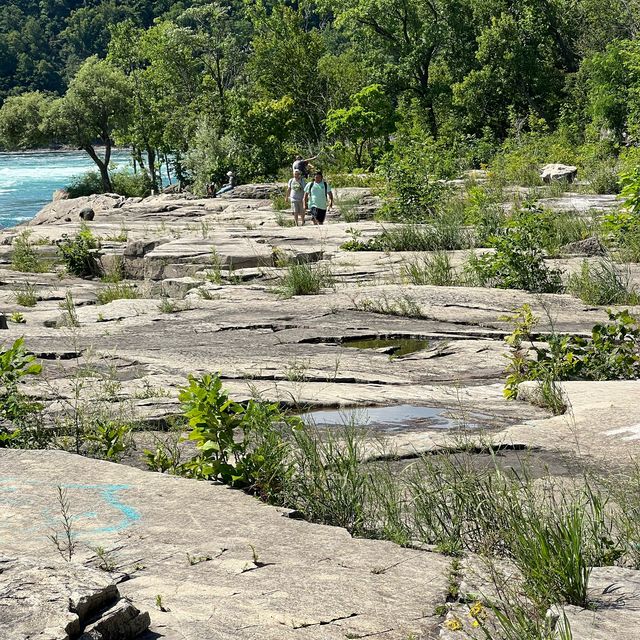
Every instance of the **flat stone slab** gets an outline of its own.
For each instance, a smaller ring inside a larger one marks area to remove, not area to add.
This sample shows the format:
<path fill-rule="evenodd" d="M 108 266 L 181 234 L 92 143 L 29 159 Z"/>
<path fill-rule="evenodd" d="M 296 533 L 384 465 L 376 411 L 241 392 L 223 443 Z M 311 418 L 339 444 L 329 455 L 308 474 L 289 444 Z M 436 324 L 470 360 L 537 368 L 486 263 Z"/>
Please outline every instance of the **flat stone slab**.
<path fill-rule="evenodd" d="M 310 638 L 343 640 L 347 637 L 376 637 L 403 640 L 410 636 L 436 638 L 439 621 L 433 610 L 446 599 L 450 560 L 438 554 L 401 548 L 390 542 L 354 539 L 342 528 L 316 525 L 287 517 L 288 511 L 270 507 L 243 493 L 222 486 L 148 472 L 56 451 L 0 450 L 0 500 L 3 504 L 3 516 L 0 526 L 0 545 L 4 553 L 37 556 L 41 562 L 56 558 L 57 552 L 46 536 L 56 525 L 56 486 L 66 487 L 77 536 L 79 562 L 90 547 L 100 546 L 109 551 L 118 571 L 128 572 L 132 578 L 118 586 L 140 609 L 151 611 L 151 630 L 168 639 L 219 640 Z"/>

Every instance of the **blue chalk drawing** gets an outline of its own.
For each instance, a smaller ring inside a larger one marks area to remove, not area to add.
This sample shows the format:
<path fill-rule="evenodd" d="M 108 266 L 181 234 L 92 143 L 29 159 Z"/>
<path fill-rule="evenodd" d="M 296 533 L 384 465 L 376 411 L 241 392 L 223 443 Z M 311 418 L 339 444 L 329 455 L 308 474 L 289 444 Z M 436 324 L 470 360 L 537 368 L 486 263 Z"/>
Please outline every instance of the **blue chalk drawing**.
<path fill-rule="evenodd" d="M 57 487 L 74 491 L 96 491 L 105 505 L 115 512 L 119 518 L 115 523 L 103 524 L 101 520 L 101 514 L 95 511 L 88 511 L 73 515 L 73 521 L 84 525 L 77 535 L 83 536 L 107 533 L 116 533 L 127 529 L 141 519 L 140 513 L 133 506 L 126 504 L 121 493 L 131 488 L 130 485 L 112 484 L 56 483 L 4 477 L 0 479 L 0 503 L 28 506 L 28 496 L 19 490 L 19 485 Z M 42 509 L 44 524 L 33 526 L 30 531 L 35 531 L 55 525 L 59 517 L 59 508 L 57 504 Z M 86 522 L 96 520 L 96 526 L 92 528 L 86 528 Z M 71 498 L 71 506 L 73 510 L 73 502 Z"/>

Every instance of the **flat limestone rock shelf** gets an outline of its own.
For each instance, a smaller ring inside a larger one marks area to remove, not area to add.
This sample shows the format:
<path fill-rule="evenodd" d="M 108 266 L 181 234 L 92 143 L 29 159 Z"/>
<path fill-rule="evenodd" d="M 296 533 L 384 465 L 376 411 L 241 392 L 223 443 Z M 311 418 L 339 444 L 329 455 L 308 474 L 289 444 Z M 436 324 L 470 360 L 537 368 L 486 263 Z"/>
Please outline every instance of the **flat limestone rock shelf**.
<path fill-rule="evenodd" d="M 433 610 L 446 600 L 450 560 L 442 555 L 401 548 L 390 542 L 354 539 L 341 528 L 316 525 L 286 517 L 287 511 L 265 505 L 244 493 L 209 483 L 162 475 L 55 451 L 0 450 L 0 499 L 3 517 L 0 521 L 0 544 L 3 554 L 59 561 L 58 552 L 46 536 L 60 527 L 57 503 L 57 486 L 66 489 L 78 545 L 72 562 L 81 562 L 102 546 L 117 569 L 132 576 L 118 587 L 141 610 L 151 612 L 151 631 L 168 640 L 222 640 L 307 638 L 344 640 L 346 636 L 404 640 L 408 637 L 437 638 L 440 620 Z"/>

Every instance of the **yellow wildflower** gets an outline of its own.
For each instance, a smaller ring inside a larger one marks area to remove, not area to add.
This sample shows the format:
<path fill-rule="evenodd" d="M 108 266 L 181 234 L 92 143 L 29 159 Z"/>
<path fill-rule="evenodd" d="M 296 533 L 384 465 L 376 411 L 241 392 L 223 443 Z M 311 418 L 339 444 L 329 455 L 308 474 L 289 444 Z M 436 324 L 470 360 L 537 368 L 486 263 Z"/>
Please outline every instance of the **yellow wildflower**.
<path fill-rule="evenodd" d="M 452 617 L 444 622 L 444 626 L 449 630 L 453 631 L 457 631 L 462 630 L 463 626 L 460 620 L 456 617 Z"/>
<path fill-rule="evenodd" d="M 485 619 L 487 615 L 486 611 L 483 606 L 481 602 L 477 601 L 470 607 L 469 612 L 469 616 L 475 619 Z"/>

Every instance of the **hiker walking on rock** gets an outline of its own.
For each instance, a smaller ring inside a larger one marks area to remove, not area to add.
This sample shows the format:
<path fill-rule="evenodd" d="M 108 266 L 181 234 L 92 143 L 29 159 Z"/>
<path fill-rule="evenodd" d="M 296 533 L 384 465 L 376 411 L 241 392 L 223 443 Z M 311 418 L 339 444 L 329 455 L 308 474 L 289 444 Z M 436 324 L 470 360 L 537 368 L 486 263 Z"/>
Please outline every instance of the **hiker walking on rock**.
<path fill-rule="evenodd" d="M 311 161 L 316 159 L 318 156 L 309 157 L 311 158 L 303 159 L 301 155 L 297 155 L 294 162 L 292 167 L 294 171 L 297 169 L 301 172 L 302 175 L 306 180 L 309 176 L 309 168 L 315 168 L 310 163 Z"/>
<path fill-rule="evenodd" d="M 312 220 L 315 225 L 323 225 L 327 211 L 333 207 L 333 195 L 331 187 L 324 179 L 321 171 L 316 171 L 313 181 L 308 183 L 305 188 L 305 196 L 304 203 L 305 209 L 310 209 Z"/>
<path fill-rule="evenodd" d="M 300 216 L 301 225 L 305 225 L 305 214 L 304 199 L 306 182 L 299 169 L 295 169 L 293 172 L 293 177 L 288 182 L 286 194 L 286 199 L 290 200 L 291 204 L 291 208 L 296 226 L 298 226 L 298 220 Z"/>

